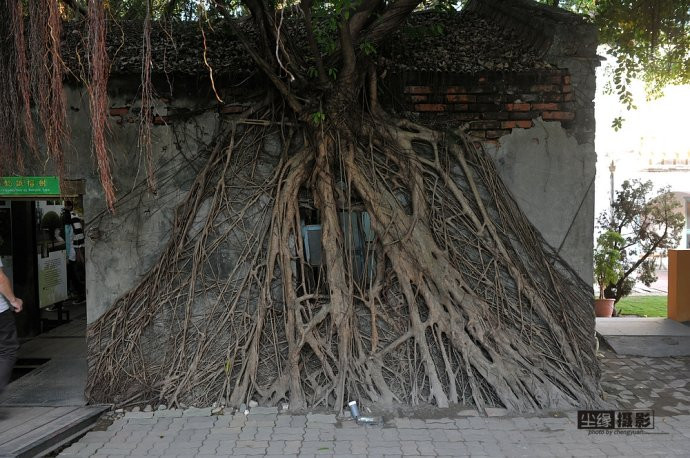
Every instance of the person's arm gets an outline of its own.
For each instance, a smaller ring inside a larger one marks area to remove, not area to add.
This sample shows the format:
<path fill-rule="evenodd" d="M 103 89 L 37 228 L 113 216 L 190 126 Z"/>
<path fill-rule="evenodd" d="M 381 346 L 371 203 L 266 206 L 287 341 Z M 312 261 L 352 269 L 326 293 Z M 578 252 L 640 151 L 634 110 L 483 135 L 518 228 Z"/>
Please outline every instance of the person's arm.
<path fill-rule="evenodd" d="M 5 274 L 1 267 L 0 270 L 0 293 L 9 301 L 15 312 L 20 312 L 22 309 L 23 301 L 15 296 L 9 279 Z"/>

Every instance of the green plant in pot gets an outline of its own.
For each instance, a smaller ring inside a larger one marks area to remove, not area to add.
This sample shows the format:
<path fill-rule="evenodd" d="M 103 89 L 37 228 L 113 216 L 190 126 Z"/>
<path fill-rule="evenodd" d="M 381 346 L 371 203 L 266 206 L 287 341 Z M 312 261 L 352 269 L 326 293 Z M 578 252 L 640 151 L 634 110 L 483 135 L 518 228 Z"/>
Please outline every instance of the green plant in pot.
<path fill-rule="evenodd" d="M 595 300 L 595 312 L 597 317 L 611 317 L 613 313 L 615 298 L 605 298 L 605 291 L 608 285 L 615 284 L 623 273 L 622 255 L 619 247 L 623 245 L 625 241 L 621 234 L 615 231 L 609 230 L 600 235 L 597 240 L 597 244 L 594 253 L 594 276 L 599 288 L 599 298 Z"/>

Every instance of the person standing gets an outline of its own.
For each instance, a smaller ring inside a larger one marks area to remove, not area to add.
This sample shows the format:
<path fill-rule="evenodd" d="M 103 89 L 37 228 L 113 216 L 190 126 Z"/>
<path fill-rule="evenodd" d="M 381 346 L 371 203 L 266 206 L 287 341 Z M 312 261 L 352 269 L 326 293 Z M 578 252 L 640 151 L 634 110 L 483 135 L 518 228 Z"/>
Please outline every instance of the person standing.
<path fill-rule="evenodd" d="M 2 263 L 0 259 L 0 393 L 2 393 L 9 382 L 19 346 L 17 337 L 17 333 L 13 313 L 19 313 L 22 309 L 23 301 L 15 296 L 9 279 L 5 274 L 2 268 Z"/>
<path fill-rule="evenodd" d="M 68 260 L 68 285 L 72 292 L 76 297 L 77 302 L 83 301 L 85 294 L 85 278 L 84 234 L 82 221 L 78 214 L 74 211 L 72 202 L 68 200 L 64 203 L 65 235 L 66 245 Z"/>

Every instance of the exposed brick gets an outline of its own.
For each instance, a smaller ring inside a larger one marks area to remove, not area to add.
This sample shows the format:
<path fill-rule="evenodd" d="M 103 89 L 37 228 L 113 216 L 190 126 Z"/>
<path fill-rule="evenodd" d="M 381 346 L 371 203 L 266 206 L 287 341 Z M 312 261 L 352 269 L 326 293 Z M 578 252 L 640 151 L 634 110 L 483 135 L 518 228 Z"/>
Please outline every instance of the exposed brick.
<path fill-rule="evenodd" d="M 503 121 L 500 126 L 504 129 L 523 128 L 528 128 L 532 127 L 533 123 L 531 120 L 516 120 L 512 121 Z"/>
<path fill-rule="evenodd" d="M 130 110 L 130 107 L 115 107 L 109 109 L 110 116 L 124 116 L 128 114 Z"/>
<path fill-rule="evenodd" d="M 510 114 L 508 112 L 502 111 L 500 112 L 483 112 L 481 117 L 483 118 L 481 119 L 492 120 L 505 120 L 509 119 Z"/>
<path fill-rule="evenodd" d="M 538 114 L 537 112 L 527 111 L 529 112 L 511 112 L 509 113 L 509 117 L 510 119 L 519 120 L 530 120 L 535 118 L 539 115 Z"/>
<path fill-rule="evenodd" d="M 530 91 L 531 92 L 558 92 L 559 90 L 558 86 L 557 85 L 549 84 L 538 84 L 540 85 L 535 85 L 531 86 Z"/>
<path fill-rule="evenodd" d="M 567 84 L 562 87 L 562 92 L 564 93 L 568 93 L 572 92 L 572 86 L 569 84 Z"/>
<path fill-rule="evenodd" d="M 477 95 L 476 98 L 477 103 L 500 103 L 508 101 L 512 102 L 514 100 L 506 100 L 506 98 L 503 94 L 499 94 L 493 93 L 494 94 L 489 94 Z"/>
<path fill-rule="evenodd" d="M 404 93 L 409 94 L 431 94 L 432 90 L 431 87 L 427 86 L 406 86 L 404 90 Z"/>
<path fill-rule="evenodd" d="M 545 111 L 556 111 L 560 109 L 560 108 L 559 104 L 555 103 L 536 103 L 532 104 L 532 110 Z"/>
<path fill-rule="evenodd" d="M 446 93 L 451 94 L 456 94 L 461 93 L 463 94 L 468 92 L 466 88 L 465 87 L 457 86 L 450 86 L 446 88 Z"/>
<path fill-rule="evenodd" d="M 501 137 L 510 133 L 510 130 L 487 130 L 484 136 L 488 139 L 496 139 Z"/>
<path fill-rule="evenodd" d="M 428 96 L 426 95 L 412 95 L 411 94 L 410 99 L 412 102 L 423 102 L 428 101 Z"/>
<path fill-rule="evenodd" d="M 571 76 L 569 75 L 564 75 L 563 78 L 563 84 L 568 85 L 572 84 L 571 83 Z"/>
<path fill-rule="evenodd" d="M 562 120 L 560 121 L 569 120 L 573 120 L 575 117 L 575 113 L 572 112 L 557 111 L 553 112 L 544 112 L 541 117 L 545 120 Z"/>
<path fill-rule="evenodd" d="M 468 111 L 468 109 L 469 105 L 465 104 L 453 104 L 452 107 L 452 111 L 460 111 L 464 112 Z"/>
<path fill-rule="evenodd" d="M 560 93 L 546 93 L 541 95 L 541 101 L 546 102 L 559 102 L 563 99 L 563 95 Z"/>
<path fill-rule="evenodd" d="M 416 111 L 425 112 L 441 112 L 446 110 L 446 105 L 442 104 L 441 104 L 422 103 L 424 104 L 415 104 L 415 109 Z"/>
<path fill-rule="evenodd" d="M 537 94 L 521 94 L 518 98 L 523 102 L 537 102 L 542 100 L 541 96 Z"/>
<path fill-rule="evenodd" d="M 563 101 L 569 102 L 574 100 L 574 94 L 571 92 L 563 94 Z"/>
<path fill-rule="evenodd" d="M 169 124 L 169 121 L 167 117 L 157 115 L 153 117 L 153 124 L 156 125 L 164 125 Z"/>
<path fill-rule="evenodd" d="M 500 111 L 502 110 L 502 106 L 494 103 L 483 103 L 481 104 L 476 104 L 470 105 L 470 109 L 474 111 L 483 112 L 496 111 Z"/>
<path fill-rule="evenodd" d="M 547 79 L 549 83 L 557 84 L 561 84 L 562 82 L 562 76 L 560 75 L 552 75 Z"/>
<path fill-rule="evenodd" d="M 491 121 L 483 120 L 481 121 L 474 121 L 470 122 L 470 129 L 500 129 L 501 127 L 501 122 L 499 121 Z"/>
<path fill-rule="evenodd" d="M 454 120 L 463 121 L 470 121 L 477 120 L 481 119 L 481 115 L 479 113 L 473 112 L 460 112 L 452 115 Z"/>
<path fill-rule="evenodd" d="M 462 94 L 448 94 L 446 97 L 447 101 L 450 102 L 468 103 L 472 103 L 476 101 L 476 96 L 472 95 Z"/>
<path fill-rule="evenodd" d="M 468 87 L 466 92 L 470 94 L 486 94 L 488 93 L 494 95 L 492 94 L 496 92 L 496 87 L 492 84 L 493 85 L 476 86 Z"/>
<path fill-rule="evenodd" d="M 575 110 L 575 106 L 573 102 L 568 102 L 560 104 L 560 111 L 570 111 L 574 112 Z"/>
<path fill-rule="evenodd" d="M 530 111 L 531 105 L 528 103 L 509 103 L 504 105 L 507 111 Z"/>

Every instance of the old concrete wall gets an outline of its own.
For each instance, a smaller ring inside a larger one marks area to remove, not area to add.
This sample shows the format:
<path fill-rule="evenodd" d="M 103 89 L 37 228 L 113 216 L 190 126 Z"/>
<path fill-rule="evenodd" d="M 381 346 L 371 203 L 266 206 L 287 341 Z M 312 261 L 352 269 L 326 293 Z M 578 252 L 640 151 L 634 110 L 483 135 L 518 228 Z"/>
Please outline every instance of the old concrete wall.
<path fill-rule="evenodd" d="M 593 237 L 594 205 L 594 184 L 596 156 L 593 143 L 580 144 L 573 136 L 567 134 L 558 122 L 546 122 L 538 118 L 531 129 L 514 129 L 511 134 L 501 138 L 497 147 L 487 149 L 494 159 L 502 179 L 525 214 L 540 232 L 548 244 L 555 249 L 586 282 L 590 283 L 592 278 L 591 250 Z"/>
<path fill-rule="evenodd" d="M 550 117 L 550 119 L 568 119 L 568 123 L 551 123 L 533 119 L 534 127 L 527 129 L 515 128 L 509 135 L 501 137 L 498 144 L 485 144 L 499 162 L 498 167 L 506 183 L 523 210 L 549 243 L 568 261 L 586 283 L 591 284 L 593 280 L 592 271 L 594 213 L 594 182 L 596 155 L 594 146 L 595 134 L 594 98 L 596 90 L 595 69 L 601 63 L 596 51 L 598 40 L 596 27 L 573 13 L 529 0 L 470 0 L 466 8 L 512 30 L 547 62 L 567 73 L 572 92 L 568 98 L 569 118 Z M 546 120 L 545 112 L 540 116 Z"/>
<path fill-rule="evenodd" d="M 84 201 L 86 230 L 88 322 L 94 322 L 122 295 L 135 286 L 158 259 L 169 238 L 176 208 L 186 195 L 197 170 L 201 167 L 209 149 L 209 144 L 219 129 L 224 115 L 216 110 L 204 111 L 213 101 L 191 95 L 167 101 L 156 110 L 160 114 L 199 109 L 201 114 L 185 119 L 178 119 L 153 128 L 153 142 L 158 192 L 152 193 L 147 189 L 145 167 L 138 145 L 138 128 L 134 92 L 114 82 L 111 94 L 111 107 L 129 107 L 125 116 L 116 109 L 111 110 L 109 144 L 114 164 L 114 179 L 118 192 L 118 206 L 115 214 L 107 213 L 94 159 L 90 152 L 90 125 L 86 95 L 82 89 L 68 88 L 72 145 L 67 166 L 67 178 L 87 180 Z M 593 202 L 594 150 L 593 143 L 580 143 L 557 122 L 545 122 L 538 118 L 531 129 L 514 129 L 490 150 L 503 179 L 525 213 L 545 238 L 586 281 L 591 277 L 591 250 L 593 226 Z M 229 247 L 227 259 L 217 260 L 222 265 L 234 258 Z"/>
<path fill-rule="evenodd" d="M 109 125 L 108 144 L 112 159 L 113 179 L 117 189 L 118 201 L 115 215 L 107 211 L 95 161 L 91 154 L 91 138 L 88 100 L 84 89 L 69 87 L 67 91 L 72 151 L 67 156 L 66 177 L 72 179 L 85 179 L 84 216 L 86 223 L 86 268 L 88 321 L 93 322 L 122 295 L 137 283 L 158 258 L 168 238 L 176 207 L 187 193 L 198 168 L 202 165 L 205 148 L 218 127 L 219 115 L 213 112 L 205 113 L 171 126 L 155 126 L 152 135 L 154 165 L 156 172 L 156 193 L 151 192 L 146 185 L 146 173 L 144 160 L 138 146 L 138 123 L 119 122 L 112 117 Z M 110 101 L 112 106 L 129 105 L 134 98 L 132 90 L 119 88 L 114 83 Z M 194 108 L 204 104 L 205 100 L 197 98 L 178 97 L 170 108 Z"/>

